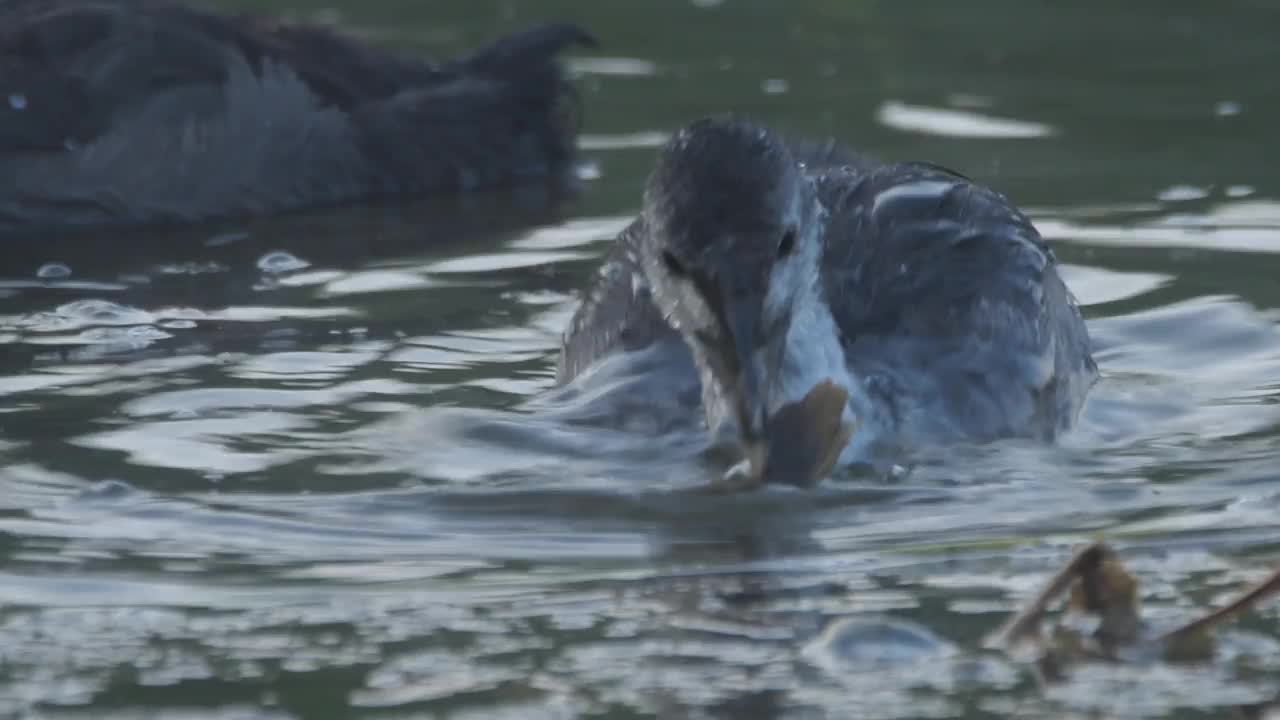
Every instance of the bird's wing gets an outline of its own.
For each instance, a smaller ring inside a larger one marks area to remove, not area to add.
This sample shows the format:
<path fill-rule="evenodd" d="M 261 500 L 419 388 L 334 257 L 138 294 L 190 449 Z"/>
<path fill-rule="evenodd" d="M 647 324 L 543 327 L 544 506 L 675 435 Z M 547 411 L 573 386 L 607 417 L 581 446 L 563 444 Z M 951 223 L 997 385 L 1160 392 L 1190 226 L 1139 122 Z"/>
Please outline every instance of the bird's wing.
<path fill-rule="evenodd" d="M 914 163 L 885 166 L 866 173 L 832 172 L 818 179 L 829 213 L 824 281 L 851 361 L 864 363 L 887 382 L 909 383 L 911 377 L 928 378 L 936 387 L 917 390 L 935 395 L 934 399 L 970 423 L 973 434 L 1008 434 L 1008 423 L 1034 423 L 1062 416 L 1050 409 L 1081 394 L 1063 383 L 1090 382 L 1095 369 L 1089 355 L 1088 338 L 1078 307 L 1058 275 L 1054 255 L 1027 217 L 999 193 L 936 165 Z"/>
<path fill-rule="evenodd" d="M 642 222 L 637 220 L 620 233 L 587 290 L 565 334 L 557 370 L 557 381 L 561 384 L 569 382 L 594 363 L 615 351 L 641 349 L 660 339 L 674 337 L 676 333 L 663 318 L 653 303 L 650 288 L 635 253 L 639 236 L 646 231 Z"/>

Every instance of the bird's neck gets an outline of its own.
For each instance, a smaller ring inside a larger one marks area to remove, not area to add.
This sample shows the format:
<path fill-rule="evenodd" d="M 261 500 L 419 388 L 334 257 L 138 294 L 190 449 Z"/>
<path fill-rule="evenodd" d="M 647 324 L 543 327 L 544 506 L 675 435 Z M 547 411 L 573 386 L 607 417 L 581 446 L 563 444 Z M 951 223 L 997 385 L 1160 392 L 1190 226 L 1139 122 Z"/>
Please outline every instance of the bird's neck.
<path fill-rule="evenodd" d="M 840 466 L 871 462 L 874 449 L 893 429 L 884 408 L 877 404 L 856 368 L 850 366 L 840 331 L 832 308 L 817 282 L 797 300 L 792 320 L 770 389 L 769 406 L 771 413 L 791 403 L 799 402 L 816 386 L 828 380 L 846 391 L 847 399 L 841 419 L 854 430 L 838 461 Z"/>
<path fill-rule="evenodd" d="M 814 282 L 798 292 L 794 300 L 786 333 L 778 347 L 769 348 L 773 366 L 767 391 L 769 412 L 775 412 L 785 405 L 800 401 L 814 386 L 829 380 L 853 395 L 860 393 L 858 384 L 848 368 L 838 326 L 819 282 Z"/>

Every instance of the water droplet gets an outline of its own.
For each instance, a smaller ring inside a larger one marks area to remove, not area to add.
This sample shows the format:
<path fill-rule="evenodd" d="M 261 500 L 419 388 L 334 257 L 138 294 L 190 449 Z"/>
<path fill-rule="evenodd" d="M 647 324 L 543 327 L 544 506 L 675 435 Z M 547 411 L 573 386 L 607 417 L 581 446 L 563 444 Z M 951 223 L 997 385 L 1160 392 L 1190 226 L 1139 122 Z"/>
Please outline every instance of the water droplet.
<path fill-rule="evenodd" d="M 1255 192 L 1255 188 L 1248 185 L 1232 185 L 1225 188 L 1225 193 L 1228 197 L 1235 198 L 1247 197 Z"/>
<path fill-rule="evenodd" d="M 192 320 L 184 319 L 175 319 L 160 323 L 160 327 L 171 329 L 190 329 L 196 327 L 196 323 Z"/>
<path fill-rule="evenodd" d="M 170 275 L 195 275 L 224 272 L 228 270 L 227 266 L 221 264 L 214 261 L 198 262 L 192 262 L 161 265 L 156 268 L 159 273 Z"/>
<path fill-rule="evenodd" d="M 154 322 L 154 316 L 144 310 L 99 299 L 85 299 L 72 302 L 57 308 L 58 314 L 81 325 L 114 325 L 118 326 L 145 325 Z"/>
<path fill-rule="evenodd" d="M 762 90 L 767 94 L 773 95 L 786 93 L 790 87 L 786 80 L 778 78 L 766 79 L 762 84 Z"/>
<path fill-rule="evenodd" d="M 475 172 L 467 168 L 458 168 L 458 175 L 457 180 L 459 188 L 464 191 L 472 190 L 478 187 L 480 183 L 479 175 Z"/>
<path fill-rule="evenodd" d="M 8 96 L 8 102 L 10 107 L 15 110 L 22 110 L 26 109 L 28 102 L 27 98 L 24 94 L 18 93 L 13 93 Z"/>
<path fill-rule="evenodd" d="M 36 276 L 41 279 L 48 280 L 58 280 L 67 278 L 71 276 L 72 272 L 71 268 L 64 264 L 56 262 L 43 264 L 36 272 Z"/>
<path fill-rule="evenodd" d="M 1232 101 L 1221 101 L 1215 105 L 1215 114 L 1221 117 L 1233 116 L 1240 114 L 1242 108 L 1239 103 Z"/>
<path fill-rule="evenodd" d="M 1157 195 L 1157 199 L 1164 202 L 1180 202 L 1198 200 L 1207 197 L 1209 193 L 1207 189 L 1189 185 L 1175 185 L 1163 190 Z"/>
<path fill-rule="evenodd" d="M 204 242 L 207 247 L 220 247 L 251 238 L 249 231 L 234 231 L 220 234 L 211 237 Z"/>
<path fill-rule="evenodd" d="M 602 177 L 602 173 L 600 165 L 594 162 L 584 162 L 576 168 L 576 176 L 581 180 L 597 180 Z"/>
<path fill-rule="evenodd" d="M 65 149 L 69 151 L 73 151 L 79 148 L 79 143 L 73 138 L 68 137 L 64 140 L 63 144 Z"/>
<path fill-rule="evenodd" d="M 310 266 L 310 263 L 286 252 L 278 251 L 262 256 L 256 264 L 261 271 L 272 273 L 282 273 L 302 269 Z"/>
<path fill-rule="evenodd" d="M 84 501 L 105 500 L 116 500 L 129 497 L 136 494 L 136 489 L 124 482 L 112 479 L 96 482 L 84 489 L 78 494 L 77 499 Z"/>

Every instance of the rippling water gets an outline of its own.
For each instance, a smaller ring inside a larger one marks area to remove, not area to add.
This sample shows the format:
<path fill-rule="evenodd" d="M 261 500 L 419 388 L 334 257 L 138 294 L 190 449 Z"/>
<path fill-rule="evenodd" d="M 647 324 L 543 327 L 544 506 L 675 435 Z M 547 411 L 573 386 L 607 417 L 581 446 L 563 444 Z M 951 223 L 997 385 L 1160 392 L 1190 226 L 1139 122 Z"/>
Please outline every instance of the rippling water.
<path fill-rule="evenodd" d="M 343 210 L 224 227 L 55 239 L 5 248 L 0 283 L 0 717 L 329 718 L 1221 717 L 1280 694 L 1280 608 L 1266 607 L 1224 633 L 1210 663 L 1081 667 L 1061 686 L 1039 689 L 1026 668 L 979 643 L 1082 541 L 1105 534 L 1139 578 L 1146 617 L 1165 625 L 1217 605 L 1280 558 L 1280 284 L 1280 190 L 1274 171 L 1278 101 L 1264 74 L 1278 61 L 1273 3 L 935 3 L 704 1 L 689 3 L 486 2 L 413 6 L 382 0 L 337 15 L 381 41 L 445 53 L 541 17 L 577 18 L 602 37 L 604 51 L 573 63 L 588 108 L 581 195 L 554 198 L 536 190 L 453 202 Z M 707 479 L 694 442 L 680 433 L 602 430 L 529 408 L 551 384 L 558 340 L 582 284 L 613 235 L 634 214 L 653 149 L 680 122 L 730 108 L 809 133 L 830 133 L 886 158 L 929 158 L 1009 192 L 1053 242 L 1088 316 L 1103 374 L 1076 432 L 1057 448 L 1014 443 L 934 452 L 898 478 L 838 477 L 813 492 L 776 489 L 739 497 L 689 497 L 679 491 Z"/>

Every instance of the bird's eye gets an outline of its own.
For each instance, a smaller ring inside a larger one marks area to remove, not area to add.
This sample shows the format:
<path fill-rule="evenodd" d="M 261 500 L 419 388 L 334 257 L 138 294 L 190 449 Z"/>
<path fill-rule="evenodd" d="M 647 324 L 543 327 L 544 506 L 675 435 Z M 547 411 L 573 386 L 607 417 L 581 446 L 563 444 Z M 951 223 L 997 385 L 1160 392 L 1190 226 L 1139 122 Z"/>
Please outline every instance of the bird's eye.
<path fill-rule="evenodd" d="M 687 274 L 686 270 L 682 263 L 669 251 L 663 251 L 661 255 L 661 259 L 665 267 L 674 277 L 685 277 Z"/>
<path fill-rule="evenodd" d="M 784 258 L 791 254 L 795 246 L 797 232 L 795 228 L 788 228 L 785 232 L 782 237 L 777 250 L 777 254 L 779 258 Z"/>

